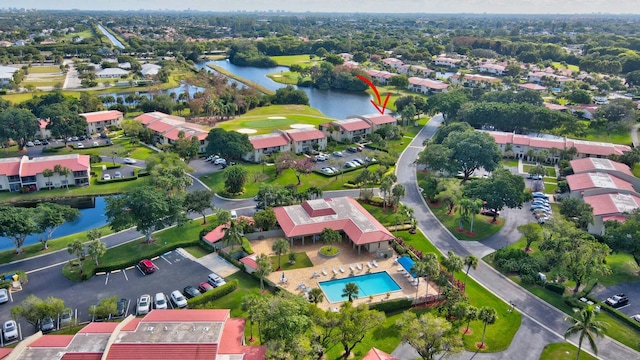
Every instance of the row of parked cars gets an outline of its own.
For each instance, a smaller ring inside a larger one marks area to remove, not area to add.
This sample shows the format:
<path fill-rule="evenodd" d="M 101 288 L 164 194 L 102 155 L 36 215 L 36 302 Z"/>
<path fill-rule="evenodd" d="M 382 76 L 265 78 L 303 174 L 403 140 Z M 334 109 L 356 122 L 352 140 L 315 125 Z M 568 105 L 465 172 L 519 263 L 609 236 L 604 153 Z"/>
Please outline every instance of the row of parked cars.
<path fill-rule="evenodd" d="M 539 224 L 543 224 L 552 217 L 553 211 L 549 203 L 548 196 L 541 192 L 532 192 L 533 200 L 530 209 Z"/>

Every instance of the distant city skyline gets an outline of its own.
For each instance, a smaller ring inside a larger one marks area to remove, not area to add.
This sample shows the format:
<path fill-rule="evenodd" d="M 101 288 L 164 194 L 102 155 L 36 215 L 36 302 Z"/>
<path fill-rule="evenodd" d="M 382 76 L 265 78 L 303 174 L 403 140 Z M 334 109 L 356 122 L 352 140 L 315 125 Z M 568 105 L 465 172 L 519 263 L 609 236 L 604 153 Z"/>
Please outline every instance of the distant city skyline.
<path fill-rule="evenodd" d="M 76 0 L 10 0 L 0 4 L 4 8 L 20 8 L 50 10 L 69 9 L 92 10 L 179 10 L 219 11 L 223 12 L 234 11 L 265 11 L 314 12 L 407 13 L 476 13 L 499 14 L 581 14 L 598 13 L 621 14 L 640 14 L 639 0 L 460 0 L 353 0 L 349 1 L 341 0 L 238 0 L 232 1 L 210 0 L 120 0 L 98 1 Z"/>

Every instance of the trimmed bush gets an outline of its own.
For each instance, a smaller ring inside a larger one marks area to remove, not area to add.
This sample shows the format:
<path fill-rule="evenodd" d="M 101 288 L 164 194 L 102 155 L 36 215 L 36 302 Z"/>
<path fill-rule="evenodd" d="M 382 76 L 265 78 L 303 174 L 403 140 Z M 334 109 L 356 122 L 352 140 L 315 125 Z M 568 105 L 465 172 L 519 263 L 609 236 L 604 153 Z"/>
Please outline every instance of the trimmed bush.
<path fill-rule="evenodd" d="M 187 303 L 190 308 L 210 302 L 218 299 L 232 292 L 237 289 L 238 285 L 238 280 L 236 279 L 225 284 L 210 291 L 204 293 L 193 298 L 187 300 Z"/>
<path fill-rule="evenodd" d="M 565 287 L 564 285 L 550 282 L 546 282 L 548 283 L 545 283 L 544 287 L 549 290 L 560 295 L 563 295 L 565 291 Z"/>
<path fill-rule="evenodd" d="M 412 305 L 412 300 L 406 299 L 392 299 L 394 300 L 385 301 L 378 303 L 373 304 L 369 306 L 370 309 L 380 311 L 387 313 L 395 313 L 410 309 Z"/>
<path fill-rule="evenodd" d="M 612 315 L 613 316 L 617 318 L 636 329 L 640 331 L 640 323 L 632 319 L 627 315 L 612 307 L 603 302 L 602 301 L 601 308 L 602 310 L 606 311 Z M 596 299 L 589 299 L 597 303 L 599 301 Z"/>

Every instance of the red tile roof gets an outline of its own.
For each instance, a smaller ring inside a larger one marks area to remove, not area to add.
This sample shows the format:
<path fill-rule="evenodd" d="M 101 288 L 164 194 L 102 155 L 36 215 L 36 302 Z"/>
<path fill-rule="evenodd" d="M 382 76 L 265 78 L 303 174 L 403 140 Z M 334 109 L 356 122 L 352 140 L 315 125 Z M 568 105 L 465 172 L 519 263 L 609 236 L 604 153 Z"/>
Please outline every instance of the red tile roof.
<path fill-rule="evenodd" d="M 38 119 L 39 124 L 39 128 L 41 129 L 45 129 L 48 124 L 50 120 L 48 119 L 44 120 L 42 119 Z"/>
<path fill-rule="evenodd" d="M 363 357 L 363 359 L 361 360 L 399 360 L 399 359 L 378 349 L 374 347 Z"/>
<path fill-rule="evenodd" d="M 608 159 L 598 158 L 584 158 L 570 161 L 570 164 L 575 174 L 594 171 L 617 171 L 625 174 L 630 176 L 634 176 L 631 171 L 629 167 L 625 164 L 613 161 Z"/>
<path fill-rule="evenodd" d="M 165 310 L 153 310 L 143 318 L 142 323 L 159 322 L 223 322 L 230 318 L 230 310 L 226 309 L 210 309 L 206 310 L 196 309 L 184 309 L 179 311 Z"/>
<path fill-rule="evenodd" d="M 303 129 L 287 130 L 286 133 L 293 141 L 298 142 L 325 138 L 326 136 L 324 133 L 317 129 L 313 129 Z"/>
<path fill-rule="evenodd" d="M 13 348 L 0 348 L 0 359 L 2 359 L 4 358 L 12 352 Z"/>
<path fill-rule="evenodd" d="M 256 255 L 254 254 L 241 258 L 239 261 L 244 264 L 253 269 L 257 269 Z"/>
<path fill-rule="evenodd" d="M 397 120 L 392 116 L 388 114 L 371 114 L 367 115 L 357 116 L 360 118 L 365 119 L 370 122 L 376 125 L 392 124 L 397 122 Z"/>
<path fill-rule="evenodd" d="M 393 240 L 393 235 L 383 226 L 355 200 L 349 197 L 312 200 L 306 203 L 320 204 L 325 203 L 334 209 L 336 215 L 319 216 L 311 217 L 302 205 L 296 205 L 274 208 L 277 220 L 287 237 L 303 236 L 307 235 L 320 234 L 324 228 L 330 228 L 338 231 L 342 230 L 357 245 Z"/>
<path fill-rule="evenodd" d="M 556 139 L 551 139 L 534 137 L 529 139 L 529 146 L 531 147 L 543 149 L 552 149 L 550 148 L 563 149 L 564 147 L 564 140 Z"/>
<path fill-rule="evenodd" d="M 20 176 L 34 176 L 43 172 L 44 169 L 53 169 L 55 165 L 60 165 L 68 168 L 72 171 L 88 171 L 90 164 L 90 155 L 69 154 L 71 155 L 60 155 L 41 157 L 30 159 L 26 157 L 22 157 L 22 165 L 20 171 Z"/>
<path fill-rule="evenodd" d="M 537 91 L 542 91 L 548 89 L 544 86 L 543 86 L 536 84 L 528 83 L 524 83 L 526 84 L 519 84 L 518 86 L 525 89 Z"/>
<path fill-rule="evenodd" d="M 157 121 L 155 122 L 149 123 L 146 127 L 158 133 L 164 133 L 168 131 L 177 125 L 178 124 L 161 121 Z"/>
<path fill-rule="evenodd" d="M 160 360 L 174 360 L 178 359 L 183 360 L 215 360 L 216 358 L 218 345 L 209 343 L 198 343 L 186 344 L 174 343 L 170 344 L 162 343 L 143 343 L 139 344 L 113 343 L 107 355 L 106 359 L 111 360 L 149 359 Z M 170 310 L 168 312 L 179 312 Z"/>
<path fill-rule="evenodd" d="M 385 63 L 386 64 L 390 64 L 388 65 L 395 64 L 403 64 L 403 61 L 399 60 L 401 59 L 393 58 L 386 58 L 381 61 Z"/>
<path fill-rule="evenodd" d="M 566 180 L 571 191 L 581 191 L 598 188 L 619 189 L 617 190 L 635 191 L 632 184 L 611 174 L 591 172 L 592 173 L 581 173 L 567 176 Z"/>
<path fill-rule="evenodd" d="M 367 74 L 373 78 L 376 77 L 384 78 L 385 79 L 389 79 L 392 77 L 398 75 L 387 71 L 371 70 L 369 70 L 368 69 Z"/>
<path fill-rule="evenodd" d="M 79 114 L 79 115 L 84 117 L 88 123 L 104 121 L 122 119 L 123 113 L 119 111 L 115 110 L 104 110 L 106 111 L 101 111 L 85 113 Z"/>
<path fill-rule="evenodd" d="M 266 350 L 266 346 L 244 346 L 243 343 L 245 324 L 245 319 L 235 318 L 227 320 L 224 326 L 218 350 L 218 354 L 222 355 L 225 354 L 244 354 L 244 360 L 261 360 L 265 359 Z"/>
<path fill-rule="evenodd" d="M 91 322 L 77 333 L 112 333 L 115 329 L 119 323 L 111 322 Z"/>
<path fill-rule="evenodd" d="M 444 83 L 440 81 L 433 80 L 416 77 L 411 77 L 408 79 L 409 83 L 415 86 L 422 86 L 433 89 L 438 90 L 448 89 L 448 84 Z"/>
<path fill-rule="evenodd" d="M 61 360 L 101 360 L 103 354 L 101 353 L 75 353 L 67 352 L 62 356 Z"/>
<path fill-rule="evenodd" d="M 616 144 L 606 143 L 602 143 L 579 140 L 571 140 L 571 146 L 567 140 L 567 147 L 573 146 L 577 149 L 580 154 L 607 156 L 612 155 L 621 155 L 625 152 L 631 151 L 631 148 L 629 146 Z"/>
<path fill-rule="evenodd" d="M 141 122 L 145 125 L 162 119 L 166 119 L 181 122 L 185 122 L 185 118 L 171 115 L 160 112 L 150 112 L 152 113 L 147 113 L 140 115 L 133 119 Z"/>
<path fill-rule="evenodd" d="M 18 158 L 0 158 L 0 175 L 12 176 L 13 175 L 19 175 L 20 170 L 20 166 L 22 157 Z"/>
<path fill-rule="evenodd" d="M 562 105 L 550 103 L 544 102 L 543 105 L 549 109 L 552 110 L 559 111 L 568 109 L 568 107 Z"/>
<path fill-rule="evenodd" d="M 37 339 L 28 346 L 31 347 L 35 347 L 56 348 L 65 348 L 70 344 L 74 337 L 74 335 L 46 335 Z"/>
<path fill-rule="evenodd" d="M 630 213 L 636 209 L 640 208 L 640 197 L 634 195 L 630 195 L 614 193 L 608 193 L 606 194 L 602 194 L 590 196 L 585 196 L 583 200 L 592 206 L 594 216 L 601 216 L 605 215 L 614 216 L 620 216 L 624 213 Z"/>
<path fill-rule="evenodd" d="M 224 231 L 227 227 L 229 225 L 225 224 L 221 224 L 208 233 L 204 236 L 203 237 L 204 240 L 210 242 L 210 243 L 214 243 L 220 240 L 224 237 Z"/>
<path fill-rule="evenodd" d="M 140 322 L 144 319 L 141 318 L 134 318 L 130 320 L 127 320 L 127 322 L 123 328 L 122 327 L 121 331 L 135 331 Z"/>
<path fill-rule="evenodd" d="M 185 123 L 184 125 L 180 125 L 173 128 L 165 132 L 163 135 L 166 138 L 174 141 L 179 139 L 179 135 L 180 131 L 184 132 L 185 138 L 189 139 L 195 136 L 200 140 L 205 140 L 208 135 L 208 131 L 196 124 L 189 124 Z"/>
<path fill-rule="evenodd" d="M 334 124 L 339 125 L 342 130 L 347 131 L 354 131 L 372 128 L 370 124 L 364 120 L 356 118 L 349 118 L 351 119 L 347 119 L 334 122 Z"/>
<path fill-rule="evenodd" d="M 275 147 L 285 146 L 289 144 L 289 140 L 285 134 L 278 132 L 269 134 L 253 136 L 249 137 L 249 139 L 255 150 L 256 149 L 265 149 Z"/>

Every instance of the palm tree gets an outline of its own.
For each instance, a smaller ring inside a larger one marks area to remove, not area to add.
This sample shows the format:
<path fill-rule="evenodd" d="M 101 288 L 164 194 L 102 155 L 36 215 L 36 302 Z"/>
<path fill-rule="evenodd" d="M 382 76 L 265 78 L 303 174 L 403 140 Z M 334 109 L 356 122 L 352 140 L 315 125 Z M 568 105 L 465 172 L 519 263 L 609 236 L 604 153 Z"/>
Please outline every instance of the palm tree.
<path fill-rule="evenodd" d="M 284 239 L 280 238 L 281 239 L 276 240 L 272 246 L 272 249 L 274 252 L 278 257 L 278 266 L 277 270 L 280 270 L 281 266 L 281 255 L 286 253 L 289 251 L 290 247 L 288 242 Z"/>
<path fill-rule="evenodd" d="M 470 212 L 470 208 L 474 205 L 472 205 L 473 200 L 466 198 L 462 198 L 464 199 L 459 200 L 458 205 L 459 220 L 459 224 L 458 229 L 459 227 L 460 231 L 464 230 L 464 223 L 466 222 Z"/>
<path fill-rule="evenodd" d="M 54 172 L 52 169 L 47 168 L 42 171 L 43 176 L 47 178 L 47 184 L 50 191 L 51 189 L 51 184 L 50 177 L 53 176 Z"/>
<path fill-rule="evenodd" d="M 455 272 L 462 270 L 463 266 L 464 266 L 463 259 L 451 251 L 448 251 L 447 257 L 442 259 L 441 263 L 450 274 L 452 278 Z"/>
<path fill-rule="evenodd" d="M 428 254 L 424 254 L 423 258 L 415 263 L 410 270 L 410 272 L 415 273 L 418 279 L 418 283 L 420 277 L 426 277 L 426 283 L 427 289 L 426 293 L 428 297 L 428 285 L 429 279 L 433 278 L 439 274 L 439 267 L 437 258 L 435 254 L 431 253 L 426 253 Z"/>
<path fill-rule="evenodd" d="M 475 306 L 469 305 L 466 309 L 466 311 L 464 315 L 464 317 L 467 321 L 467 325 L 463 334 L 466 334 L 468 331 L 470 326 L 470 322 L 477 319 L 478 317 L 478 310 Z"/>
<path fill-rule="evenodd" d="M 84 273 L 83 272 L 83 268 L 82 263 L 84 256 L 85 251 L 84 244 L 79 240 L 77 240 L 73 242 L 68 244 L 67 250 L 69 254 L 72 254 L 76 256 L 80 270 L 80 274 Z"/>
<path fill-rule="evenodd" d="M 319 288 L 313 288 L 308 294 L 308 298 L 310 302 L 316 304 L 320 303 L 324 300 L 324 296 L 322 290 Z"/>
<path fill-rule="evenodd" d="M 481 210 L 483 205 L 482 200 L 478 199 L 472 200 L 469 206 L 469 211 L 471 219 L 470 232 L 473 233 L 473 229 L 474 225 L 475 215 L 480 213 Z"/>
<path fill-rule="evenodd" d="M 260 279 L 260 287 L 262 291 L 264 288 L 263 281 L 264 277 L 268 276 L 272 271 L 272 265 L 269 256 L 263 253 L 262 253 L 256 257 L 256 261 L 257 265 L 256 273 Z"/>
<path fill-rule="evenodd" d="M 594 336 L 603 337 L 607 324 L 601 321 L 595 321 L 595 313 L 592 306 L 588 306 L 584 308 L 576 311 L 575 315 L 571 317 L 567 317 L 566 319 L 571 321 L 573 325 L 567 329 L 564 335 L 565 341 L 570 335 L 579 334 L 579 339 L 578 350 L 576 358 L 578 360 L 580 356 L 581 349 L 584 338 L 586 337 L 589 342 L 591 348 L 597 356 L 598 351 Z"/>
<path fill-rule="evenodd" d="M 486 331 L 486 327 L 490 324 L 494 324 L 497 319 L 496 309 L 485 306 L 480 309 L 478 313 L 478 320 L 482 321 L 484 324 L 482 338 L 480 348 L 484 348 L 484 342 Z"/>
<path fill-rule="evenodd" d="M 335 243 L 339 242 L 343 239 L 339 232 L 329 228 L 324 228 L 322 231 L 320 236 L 323 243 L 327 244 L 329 252 L 330 251 L 332 250 L 332 244 Z"/>
<path fill-rule="evenodd" d="M 232 220 L 229 222 L 229 226 L 224 229 L 224 233 L 223 240 L 226 245 L 227 246 L 231 245 L 231 251 L 233 252 L 235 245 L 242 245 L 242 235 L 240 227 L 237 225 L 236 221 Z"/>
<path fill-rule="evenodd" d="M 350 283 L 345 284 L 345 286 L 342 293 L 342 297 L 346 297 L 348 298 L 348 302 L 353 302 L 353 300 L 358 298 L 359 290 L 357 284 L 353 282 L 348 282 Z"/>
<path fill-rule="evenodd" d="M 307 191 L 308 193 L 313 196 L 314 199 L 321 198 L 323 193 L 323 192 L 320 188 L 313 186 L 312 186 L 307 189 Z"/>
<path fill-rule="evenodd" d="M 254 294 L 250 294 L 243 297 L 241 305 L 242 310 L 247 312 L 247 319 L 250 323 L 249 328 L 250 326 L 250 336 L 249 341 L 253 341 L 253 323 L 259 319 L 259 313 L 256 309 L 259 305 L 261 300 L 260 295 Z"/>
<path fill-rule="evenodd" d="M 72 173 L 70 169 L 68 167 L 64 167 L 58 164 L 56 166 L 55 164 L 53 171 L 58 173 L 59 175 L 64 177 L 65 181 L 66 188 L 68 191 L 69 187 L 69 182 L 67 176 Z"/>
<path fill-rule="evenodd" d="M 88 253 L 91 257 L 95 259 L 96 267 L 99 263 L 99 258 L 103 256 L 106 253 L 107 249 L 106 244 L 102 242 L 98 239 L 91 241 L 88 245 Z"/>
<path fill-rule="evenodd" d="M 463 263 L 467 268 L 465 274 L 465 278 L 464 283 L 466 287 L 466 283 L 470 269 L 470 268 L 477 269 L 478 263 L 478 258 L 473 255 L 467 255 L 464 259 Z"/>

